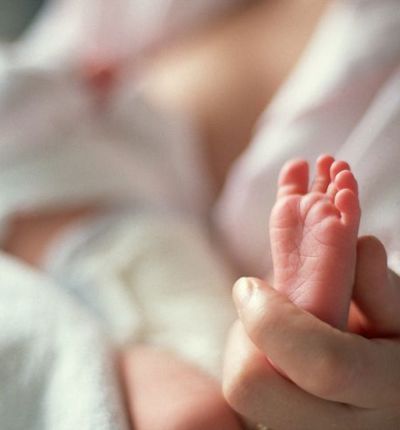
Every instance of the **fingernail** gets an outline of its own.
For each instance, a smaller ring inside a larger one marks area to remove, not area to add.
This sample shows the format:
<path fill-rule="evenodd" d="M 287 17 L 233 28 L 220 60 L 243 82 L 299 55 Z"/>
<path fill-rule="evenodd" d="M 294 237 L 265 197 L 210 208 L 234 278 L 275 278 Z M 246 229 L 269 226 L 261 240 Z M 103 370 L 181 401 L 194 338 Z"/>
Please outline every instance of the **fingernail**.
<path fill-rule="evenodd" d="M 243 277 L 236 282 L 234 286 L 234 298 L 235 302 L 238 307 L 245 307 L 250 300 L 253 294 L 254 288 L 254 284 L 247 278 Z"/>

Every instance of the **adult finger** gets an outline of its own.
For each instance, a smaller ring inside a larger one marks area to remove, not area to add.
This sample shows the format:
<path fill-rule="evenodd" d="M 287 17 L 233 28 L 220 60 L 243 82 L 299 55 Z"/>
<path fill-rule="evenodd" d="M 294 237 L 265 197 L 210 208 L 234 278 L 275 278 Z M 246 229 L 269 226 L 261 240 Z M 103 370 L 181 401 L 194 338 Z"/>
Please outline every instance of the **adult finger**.
<path fill-rule="evenodd" d="M 332 402 L 318 398 L 306 392 L 276 372 L 263 353 L 259 351 L 249 339 L 241 323 L 239 322 L 234 325 L 228 342 L 225 360 L 223 389 L 225 396 L 229 404 L 238 412 L 250 421 L 262 424 L 268 428 L 283 430 L 316 430 L 332 428 L 353 428 L 355 410 L 346 405 Z"/>
<path fill-rule="evenodd" d="M 235 284 L 234 295 L 240 318 L 249 336 L 258 348 L 262 351 L 297 385 L 308 392 L 322 398 L 351 405 L 367 408 L 392 405 L 400 405 L 400 342 L 389 339 L 367 339 L 359 335 L 341 332 L 299 308 L 278 292 L 263 282 L 253 278 L 243 278 Z"/>
<path fill-rule="evenodd" d="M 354 290 L 354 300 L 360 310 L 365 318 L 362 324 L 364 331 L 370 335 L 377 336 L 400 335 L 400 283 L 397 275 L 393 274 L 388 270 L 387 263 L 387 258 L 384 246 L 379 240 L 371 236 L 367 236 L 359 239 L 357 249 L 357 262 L 355 283 Z"/>

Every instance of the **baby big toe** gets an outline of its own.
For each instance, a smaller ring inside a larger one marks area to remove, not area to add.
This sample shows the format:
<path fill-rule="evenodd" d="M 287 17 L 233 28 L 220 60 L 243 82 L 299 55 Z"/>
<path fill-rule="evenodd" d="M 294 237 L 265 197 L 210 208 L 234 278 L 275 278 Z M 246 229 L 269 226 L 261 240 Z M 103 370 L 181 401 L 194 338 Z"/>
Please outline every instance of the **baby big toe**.
<path fill-rule="evenodd" d="M 303 194 L 307 193 L 308 187 L 308 177 L 309 173 L 308 168 L 308 163 L 304 160 L 291 160 L 285 164 L 281 170 L 279 179 L 278 188 L 278 198 L 296 194 Z"/>

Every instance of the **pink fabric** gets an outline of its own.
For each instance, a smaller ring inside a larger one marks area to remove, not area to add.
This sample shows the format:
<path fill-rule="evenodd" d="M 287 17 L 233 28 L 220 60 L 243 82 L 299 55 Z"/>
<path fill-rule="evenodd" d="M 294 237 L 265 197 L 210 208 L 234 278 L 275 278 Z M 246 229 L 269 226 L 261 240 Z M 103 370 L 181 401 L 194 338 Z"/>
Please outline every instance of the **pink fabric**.
<path fill-rule="evenodd" d="M 215 209 L 215 221 L 233 257 L 249 273 L 261 276 L 271 270 L 268 231 L 268 217 L 275 199 L 276 181 L 280 167 L 288 158 L 301 157 L 313 162 L 323 152 L 347 159 L 351 163 L 360 182 L 363 217 L 361 233 L 373 233 L 383 240 L 389 251 L 393 265 L 398 269 L 400 261 L 400 101 L 399 97 L 400 83 L 400 6 L 398 0 L 360 1 L 337 1 L 323 19 L 301 61 L 261 119 L 253 142 L 233 168 L 224 191 Z"/>

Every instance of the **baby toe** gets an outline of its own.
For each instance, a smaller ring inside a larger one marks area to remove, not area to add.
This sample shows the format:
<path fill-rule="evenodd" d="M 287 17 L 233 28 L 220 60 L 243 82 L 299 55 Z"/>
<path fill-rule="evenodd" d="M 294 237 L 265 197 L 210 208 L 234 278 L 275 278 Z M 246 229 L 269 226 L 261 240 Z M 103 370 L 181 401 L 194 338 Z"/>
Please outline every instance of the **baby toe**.
<path fill-rule="evenodd" d="M 337 160 L 331 165 L 330 170 L 330 177 L 332 182 L 333 182 L 338 174 L 342 171 L 346 170 L 350 171 L 351 170 L 349 164 L 346 162 L 342 160 Z"/>
<path fill-rule="evenodd" d="M 279 178 L 278 187 L 278 198 L 296 194 L 300 194 L 301 195 L 307 193 L 308 189 L 308 180 L 309 172 L 308 163 L 304 160 L 291 160 L 285 164 L 281 170 Z"/>
<path fill-rule="evenodd" d="M 351 190 L 357 197 L 358 195 L 358 185 L 356 180 L 352 172 L 348 170 L 343 170 L 337 174 L 334 181 L 336 186 L 338 190 L 347 189 Z"/>
<path fill-rule="evenodd" d="M 357 195 L 350 189 L 346 188 L 340 190 L 336 193 L 334 202 L 336 207 L 340 211 L 342 219 L 344 224 L 351 225 L 357 228 L 360 220 L 360 208 L 359 201 Z"/>
<path fill-rule="evenodd" d="M 316 192 L 320 192 L 325 193 L 327 189 L 330 182 L 330 168 L 334 162 L 334 158 L 329 155 L 323 155 L 318 158 L 316 165 L 316 176 L 314 180 L 313 184 L 310 191 Z"/>

